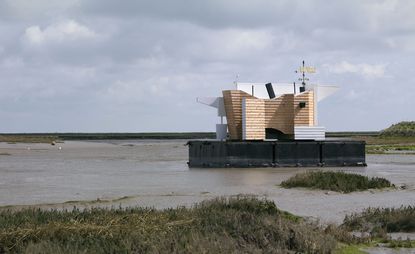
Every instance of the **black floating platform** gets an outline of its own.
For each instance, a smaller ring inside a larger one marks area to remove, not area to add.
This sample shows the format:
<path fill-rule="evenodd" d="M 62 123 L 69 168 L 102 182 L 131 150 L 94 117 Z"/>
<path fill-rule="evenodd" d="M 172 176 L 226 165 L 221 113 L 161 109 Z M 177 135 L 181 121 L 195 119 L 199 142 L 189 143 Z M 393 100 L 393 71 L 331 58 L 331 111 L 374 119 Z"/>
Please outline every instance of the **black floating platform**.
<path fill-rule="evenodd" d="M 365 157 L 365 141 L 221 141 L 217 140 L 209 141 L 188 141 L 189 151 L 189 167 L 217 168 L 230 167 L 288 167 L 343 166 L 366 166 Z"/>

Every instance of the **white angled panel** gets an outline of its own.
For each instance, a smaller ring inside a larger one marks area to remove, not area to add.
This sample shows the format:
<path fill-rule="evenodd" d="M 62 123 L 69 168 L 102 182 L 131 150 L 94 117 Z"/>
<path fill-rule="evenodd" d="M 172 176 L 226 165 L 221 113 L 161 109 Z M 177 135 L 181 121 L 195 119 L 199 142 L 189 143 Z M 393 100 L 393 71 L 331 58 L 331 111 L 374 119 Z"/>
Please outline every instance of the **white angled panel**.
<path fill-rule="evenodd" d="M 294 136 L 295 140 L 325 140 L 325 127 L 319 126 L 295 126 L 294 129 Z"/>
<path fill-rule="evenodd" d="M 224 105 L 224 101 L 223 97 L 218 97 L 217 103 L 218 107 L 218 116 L 221 117 L 225 117 L 226 115 L 225 107 Z"/>
<path fill-rule="evenodd" d="M 216 108 L 218 108 L 218 99 L 221 97 L 199 97 L 195 100 L 199 103 L 203 104 Z"/>
<path fill-rule="evenodd" d="M 224 103 L 223 97 L 199 97 L 195 100 L 199 103 L 216 108 L 217 108 L 217 114 L 219 117 L 223 117 L 226 116 L 225 108 Z"/>
<path fill-rule="evenodd" d="M 318 89 L 318 95 L 317 100 L 318 102 L 329 96 L 334 93 L 340 88 L 336 86 L 323 86 L 319 85 L 314 88 L 317 89 Z"/>

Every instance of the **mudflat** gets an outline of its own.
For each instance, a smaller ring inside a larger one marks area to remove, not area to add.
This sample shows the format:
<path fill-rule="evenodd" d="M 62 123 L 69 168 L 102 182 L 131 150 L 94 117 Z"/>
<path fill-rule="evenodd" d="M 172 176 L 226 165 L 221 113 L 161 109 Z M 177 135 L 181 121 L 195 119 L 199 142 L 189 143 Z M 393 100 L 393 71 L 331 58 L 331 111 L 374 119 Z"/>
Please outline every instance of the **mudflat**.
<path fill-rule="evenodd" d="M 273 200 L 279 208 L 297 215 L 316 218 L 323 222 L 331 222 L 340 223 L 346 214 L 360 211 L 368 207 L 398 207 L 402 205 L 415 205 L 415 155 L 393 154 L 367 155 L 368 166 L 364 168 L 326 168 L 322 170 L 335 170 L 348 171 L 370 176 L 384 177 L 397 186 L 395 189 L 373 190 L 345 194 L 336 192 L 301 189 L 285 189 L 278 186 L 281 182 L 298 173 L 308 170 L 321 170 L 321 168 L 306 168 L 192 169 L 187 168 L 187 140 L 112 140 L 108 141 L 68 141 L 54 144 L 20 143 L 14 144 L 0 142 L 0 207 L 17 209 L 29 206 L 52 208 L 90 207 L 94 206 L 105 207 L 148 206 L 158 208 L 182 206 L 190 206 L 196 202 L 221 196 L 231 196 L 241 194 L 249 194 Z"/>

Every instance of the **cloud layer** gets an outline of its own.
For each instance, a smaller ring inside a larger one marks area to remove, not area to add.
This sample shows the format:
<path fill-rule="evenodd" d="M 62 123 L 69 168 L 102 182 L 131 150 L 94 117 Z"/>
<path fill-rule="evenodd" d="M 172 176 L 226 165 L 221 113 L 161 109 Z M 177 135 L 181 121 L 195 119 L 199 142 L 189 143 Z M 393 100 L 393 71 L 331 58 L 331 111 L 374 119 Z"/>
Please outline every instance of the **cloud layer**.
<path fill-rule="evenodd" d="M 316 67 L 318 72 L 310 77 L 311 81 L 324 84 L 338 84 L 341 88 L 340 92 L 319 104 L 319 123 L 331 130 L 378 130 L 398 121 L 415 119 L 413 97 L 415 79 L 410 74 L 415 68 L 415 17 L 411 13 L 415 8 L 414 1 L 356 1 L 338 2 L 316 1 L 186 1 L 126 1 L 120 2 L 96 0 L 87 1 L 71 0 L 55 2 L 40 0 L 27 2 L 7 0 L 0 2 L 0 80 L 0 132 L 101 131 L 212 131 L 217 120 L 214 110 L 194 102 L 196 96 L 219 96 L 222 89 L 230 89 L 237 74 L 240 81 L 275 82 L 293 82 L 298 78 L 294 72 L 302 60 Z"/>
<path fill-rule="evenodd" d="M 69 41 L 76 42 L 77 40 L 88 39 L 92 39 L 96 36 L 95 32 L 91 31 L 88 27 L 81 25 L 75 21 L 71 20 L 67 20 L 67 21 L 54 24 L 47 27 L 42 31 L 39 26 L 34 26 L 28 27 L 25 31 L 24 38 L 28 43 L 32 44 L 37 45 L 45 43 L 57 43 L 65 41 Z"/>

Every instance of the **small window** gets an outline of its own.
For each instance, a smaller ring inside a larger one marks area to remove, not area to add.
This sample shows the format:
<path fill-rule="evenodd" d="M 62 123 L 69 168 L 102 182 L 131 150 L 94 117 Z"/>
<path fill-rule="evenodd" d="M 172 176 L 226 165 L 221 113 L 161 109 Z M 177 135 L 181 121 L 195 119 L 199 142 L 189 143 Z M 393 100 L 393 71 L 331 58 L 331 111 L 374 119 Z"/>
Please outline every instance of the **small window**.
<path fill-rule="evenodd" d="M 305 108 L 306 106 L 306 102 L 300 102 L 299 105 L 300 108 Z"/>

